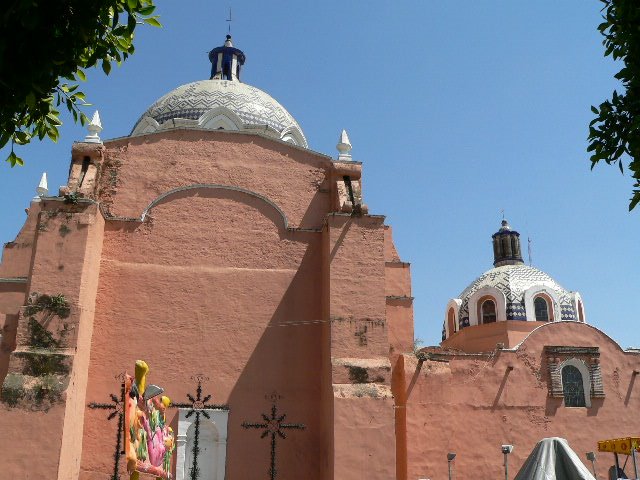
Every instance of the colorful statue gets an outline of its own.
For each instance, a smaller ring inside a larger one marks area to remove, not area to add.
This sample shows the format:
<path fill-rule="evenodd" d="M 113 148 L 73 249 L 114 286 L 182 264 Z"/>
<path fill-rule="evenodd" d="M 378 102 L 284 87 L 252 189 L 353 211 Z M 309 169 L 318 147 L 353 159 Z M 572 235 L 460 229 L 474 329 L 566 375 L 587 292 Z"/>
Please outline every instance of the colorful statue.
<path fill-rule="evenodd" d="M 137 360 L 135 366 L 135 378 L 127 375 L 125 379 L 125 451 L 127 463 L 127 470 L 130 475 L 130 480 L 138 480 L 140 473 L 147 473 L 155 476 L 157 480 L 163 479 L 171 480 L 171 462 L 175 446 L 173 431 L 166 423 L 166 411 L 171 402 L 168 396 L 160 396 L 163 392 L 162 388 L 151 384 L 147 385 L 146 378 L 149 371 L 148 365 L 143 360 Z"/>

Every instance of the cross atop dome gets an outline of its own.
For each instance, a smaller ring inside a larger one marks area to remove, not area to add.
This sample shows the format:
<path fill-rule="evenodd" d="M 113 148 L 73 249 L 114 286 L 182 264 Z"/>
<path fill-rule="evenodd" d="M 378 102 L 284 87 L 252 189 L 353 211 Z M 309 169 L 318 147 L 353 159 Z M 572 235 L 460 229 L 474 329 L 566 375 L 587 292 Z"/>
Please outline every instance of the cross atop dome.
<path fill-rule="evenodd" d="M 208 55 L 212 65 L 210 79 L 236 81 L 240 82 L 240 75 L 241 67 L 244 63 L 246 58 L 243 52 L 233 46 L 231 35 L 227 34 L 223 46 L 217 47 L 210 51 Z"/>

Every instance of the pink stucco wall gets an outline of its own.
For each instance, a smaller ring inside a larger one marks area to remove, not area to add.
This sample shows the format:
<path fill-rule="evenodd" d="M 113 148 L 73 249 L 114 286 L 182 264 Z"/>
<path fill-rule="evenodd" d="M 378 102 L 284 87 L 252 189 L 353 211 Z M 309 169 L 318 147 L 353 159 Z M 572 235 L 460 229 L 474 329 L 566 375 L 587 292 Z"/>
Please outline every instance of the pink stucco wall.
<path fill-rule="evenodd" d="M 242 421 L 257 421 L 271 408 L 271 393 L 279 393 L 278 407 L 290 423 L 305 423 L 306 429 L 293 431 L 277 445 L 279 478 L 396 480 L 446 478 L 446 453 L 454 450 L 456 477 L 498 478 L 502 471 L 501 443 L 514 443 L 511 466 L 515 472 L 540 437 L 564 436 L 579 454 L 595 449 L 596 439 L 635 434 L 640 427 L 634 413 L 640 406 L 634 371 L 640 371 L 640 356 L 624 352 L 604 334 L 587 325 L 571 322 L 538 325 L 506 322 L 466 329 L 428 353 L 436 355 L 422 362 L 413 353 L 413 296 L 410 265 L 401 260 L 383 216 L 350 214 L 337 186 L 346 174 L 362 180 L 360 163 L 345 165 L 313 152 L 254 135 L 225 132 L 173 131 L 108 142 L 103 146 L 79 144 L 74 147 L 70 180 L 63 193 L 77 190 L 86 198 L 74 206 L 55 198 L 33 205 L 18 239 L 5 248 L 0 274 L 0 316 L 4 338 L 0 350 L 0 379 L 22 368 L 17 353 L 29 349 L 22 307 L 32 293 L 64 294 L 71 304 L 74 343 L 65 351 L 72 367 L 62 401 L 43 412 L 25 405 L 0 407 L 0 426 L 11 434 L 0 436 L 2 471 L 17 478 L 28 471 L 41 478 L 107 480 L 112 476 L 116 426 L 104 410 L 86 408 L 90 402 L 106 403 L 121 388 L 117 376 L 141 358 L 150 364 L 149 382 L 161 385 L 176 402 L 185 402 L 195 388 L 194 374 L 207 375 L 203 388 L 213 403 L 230 405 L 226 479 L 257 478 L 269 468 L 269 441 L 242 427 Z M 544 348 L 551 345 L 598 346 L 606 398 L 593 400 L 591 408 L 564 408 L 561 399 L 550 397 Z M 17 443 L 10 432 L 40 432 Z M 81 165 L 87 156 L 92 162 L 81 186 Z M 170 410 L 169 421 L 176 426 L 176 410 Z M 494 350 L 499 341 L 508 349 Z"/>
<path fill-rule="evenodd" d="M 637 412 L 640 407 L 640 392 L 634 371 L 640 371 L 640 355 L 633 353 L 625 353 L 608 337 L 593 327 L 577 322 L 559 322 L 544 325 L 533 332 L 517 350 L 502 350 L 483 355 L 446 354 L 437 358 L 449 360 L 420 362 L 413 356 L 405 356 L 403 387 L 407 397 L 406 413 L 407 417 L 409 478 L 447 478 L 446 452 L 457 452 L 455 467 L 456 478 L 498 478 L 503 474 L 501 444 L 512 444 L 516 447 L 510 457 L 511 471 L 515 474 L 534 446 L 542 437 L 563 436 L 583 460 L 585 452 L 597 450 L 596 440 L 635 435 L 640 428 Z M 562 398 L 551 398 L 544 346 L 599 346 L 605 399 L 593 398 L 591 408 L 564 408 Z M 602 454 L 600 458 L 601 475 L 605 465 L 611 465 L 614 459 Z"/>

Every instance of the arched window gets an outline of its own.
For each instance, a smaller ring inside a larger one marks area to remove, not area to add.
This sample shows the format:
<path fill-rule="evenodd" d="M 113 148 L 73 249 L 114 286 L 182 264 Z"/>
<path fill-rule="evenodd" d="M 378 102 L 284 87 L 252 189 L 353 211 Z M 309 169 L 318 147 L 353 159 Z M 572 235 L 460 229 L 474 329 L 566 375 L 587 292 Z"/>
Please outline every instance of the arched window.
<path fill-rule="evenodd" d="M 567 365 L 562 368 L 562 382 L 565 407 L 585 407 L 586 405 L 585 399 L 584 382 L 582 374 L 578 368 L 572 365 Z"/>
<path fill-rule="evenodd" d="M 447 319 L 448 333 L 450 337 L 456 331 L 455 326 L 455 313 L 453 308 L 450 308 L 447 315 Z"/>
<path fill-rule="evenodd" d="M 546 322 L 550 320 L 549 313 L 549 305 L 546 299 L 542 296 L 538 296 L 534 299 L 535 321 L 542 321 Z"/>
<path fill-rule="evenodd" d="M 496 306 L 495 302 L 491 299 L 487 299 L 482 303 L 481 308 L 481 314 L 482 324 L 491 323 L 496 322 Z"/>

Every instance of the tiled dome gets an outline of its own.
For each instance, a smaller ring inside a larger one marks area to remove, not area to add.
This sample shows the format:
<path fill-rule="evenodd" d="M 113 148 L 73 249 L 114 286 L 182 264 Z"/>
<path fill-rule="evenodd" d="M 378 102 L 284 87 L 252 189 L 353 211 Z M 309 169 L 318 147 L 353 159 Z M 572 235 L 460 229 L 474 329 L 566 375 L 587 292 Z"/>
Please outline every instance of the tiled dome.
<path fill-rule="evenodd" d="M 525 291 L 534 285 L 544 285 L 556 293 L 559 299 L 561 320 L 576 320 L 576 314 L 572 300 L 572 293 L 566 290 L 547 274 L 535 268 L 522 264 L 506 265 L 493 268 L 484 273 L 468 286 L 458 297 L 461 301 L 459 316 L 461 328 L 469 325 L 469 298 L 477 291 L 484 287 L 491 287 L 495 288 L 504 294 L 506 299 L 506 310 L 507 320 L 526 320 L 524 297 Z"/>
<path fill-rule="evenodd" d="M 306 139 L 296 120 L 289 114 L 285 108 L 269 95 L 257 88 L 238 81 L 212 79 L 190 83 L 179 87 L 165 95 L 148 108 L 138 121 L 131 135 L 147 133 L 163 129 L 178 127 L 186 128 L 190 126 L 208 129 L 226 129 L 217 123 L 208 124 L 206 120 L 211 120 L 209 113 L 225 115 L 229 121 L 233 122 L 234 130 L 245 130 L 258 131 L 307 148 Z"/>

